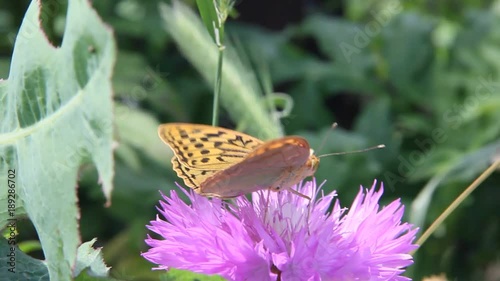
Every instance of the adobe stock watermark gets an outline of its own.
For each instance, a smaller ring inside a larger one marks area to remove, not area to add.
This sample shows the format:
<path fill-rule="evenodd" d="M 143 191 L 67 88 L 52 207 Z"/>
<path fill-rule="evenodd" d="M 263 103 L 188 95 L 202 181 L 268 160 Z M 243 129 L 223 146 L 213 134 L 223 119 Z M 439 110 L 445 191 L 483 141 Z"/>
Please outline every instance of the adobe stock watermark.
<path fill-rule="evenodd" d="M 409 177 L 413 175 L 417 168 L 422 165 L 425 161 L 433 152 L 437 145 L 444 143 L 449 139 L 449 132 L 455 130 L 459 129 L 462 124 L 466 121 L 467 116 L 473 112 L 482 103 L 492 98 L 493 94 L 500 89 L 500 84 L 494 81 L 494 78 L 491 76 L 486 79 L 480 77 L 472 95 L 468 96 L 463 103 L 454 105 L 448 110 L 443 113 L 443 120 L 446 128 L 441 127 L 437 127 L 432 130 L 430 136 L 424 139 L 415 139 L 414 143 L 417 149 L 409 153 L 407 157 L 398 156 L 398 163 L 397 172 L 387 171 L 383 175 L 384 181 L 392 190 L 395 183 L 404 182 Z"/>
<path fill-rule="evenodd" d="M 91 153 L 98 153 L 99 148 L 106 146 L 104 140 L 99 139 L 99 136 L 94 138 L 86 137 L 71 145 L 61 148 L 63 153 L 59 153 L 60 158 L 53 162 L 51 166 L 47 166 L 45 171 L 49 176 L 58 180 L 72 170 L 77 170 L 83 159 L 88 159 L 92 158 Z M 104 134 L 112 130 L 113 126 L 112 122 L 109 120 L 99 120 L 93 123 L 95 128 Z M 90 135 L 96 135 L 95 131 Z"/>
<path fill-rule="evenodd" d="M 107 132 L 114 131 L 116 119 L 127 118 L 132 110 L 127 106 L 115 107 L 113 119 L 93 119 L 91 128 L 86 128 L 83 130 L 96 130 L 86 137 L 78 140 L 69 145 L 59 148 L 63 152 L 58 154 L 58 158 L 50 166 L 46 167 L 46 173 L 55 179 L 60 178 L 69 172 L 77 169 L 81 165 L 82 159 L 88 160 L 92 158 L 92 153 L 99 153 L 99 148 L 107 146 L 106 141 L 101 138 L 106 136 Z M 128 94 L 126 96 L 133 100 L 138 101 L 145 99 L 148 93 L 158 88 L 163 81 L 162 78 L 165 74 L 160 72 L 156 66 L 156 70 L 148 67 L 135 86 L 130 87 Z M 111 149 L 115 150 L 119 143 L 113 141 Z"/>
<path fill-rule="evenodd" d="M 361 53 L 361 49 L 367 47 L 374 37 L 380 34 L 383 28 L 388 25 L 392 18 L 401 12 L 403 8 L 400 1 L 394 1 L 389 4 L 382 10 L 377 13 L 372 11 L 371 14 L 373 16 L 373 20 L 365 24 L 363 29 L 356 27 L 355 35 L 354 35 L 352 44 L 345 42 L 340 43 L 339 46 L 347 62 L 350 63 L 353 55 Z"/>
<path fill-rule="evenodd" d="M 139 83 L 131 88 L 128 94 L 123 96 L 125 99 L 134 101 L 139 102 L 143 100 L 147 97 L 148 93 L 155 91 L 163 82 L 164 84 L 164 79 L 167 75 L 167 73 L 161 72 L 159 69 L 159 64 L 154 68 L 147 67 L 144 74 L 139 81 Z M 130 109 L 127 105 L 120 107 L 115 107 L 115 119 L 125 118 L 129 113 Z"/>
<path fill-rule="evenodd" d="M 97 137 L 93 139 L 86 138 L 74 143 L 74 145 L 62 148 L 64 150 L 63 157 L 54 162 L 51 167 L 47 169 L 48 173 L 53 177 L 59 177 L 64 174 L 79 167 L 82 159 L 91 158 L 91 153 L 104 145 L 104 141 Z M 139 101 L 145 99 L 148 93 L 158 88 L 163 81 L 162 78 L 166 74 L 159 71 L 157 66 L 155 71 L 151 68 L 147 68 L 144 74 L 137 85 L 131 88 L 129 93 L 127 96 L 134 100 Z M 114 120 L 94 120 L 93 127 L 98 130 L 104 132 L 108 132 L 113 130 L 115 121 L 121 118 L 127 118 L 131 109 L 127 106 L 115 107 Z M 112 149 L 116 149 L 117 145 L 116 143 L 112 145 Z"/>
<path fill-rule="evenodd" d="M 146 98 L 148 92 L 152 91 L 159 87 L 162 82 L 163 84 L 163 78 L 167 76 L 167 73 L 160 72 L 159 65 L 156 65 L 155 70 L 150 67 L 146 67 L 145 73 L 140 80 L 138 85 L 134 86 L 130 91 L 129 97 L 137 100 L 141 100 Z"/>

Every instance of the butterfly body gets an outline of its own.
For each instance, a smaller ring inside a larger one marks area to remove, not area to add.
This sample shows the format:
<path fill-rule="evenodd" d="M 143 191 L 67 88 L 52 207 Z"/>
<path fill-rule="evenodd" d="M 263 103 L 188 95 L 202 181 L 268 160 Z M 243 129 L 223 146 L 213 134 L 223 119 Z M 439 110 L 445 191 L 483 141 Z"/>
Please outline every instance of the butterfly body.
<path fill-rule="evenodd" d="M 307 141 L 303 137 L 293 136 L 284 137 L 265 142 L 253 137 L 233 130 L 205 125 L 178 123 L 170 123 L 159 126 L 159 137 L 172 148 L 175 155 L 172 159 L 173 167 L 179 177 L 183 179 L 185 184 L 201 195 L 222 198 L 230 198 L 264 189 L 269 189 L 276 191 L 286 189 L 296 193 L 291 187 L 306 177 L 313 175 L 319 164 L 319 160 L 312 152 Z"/>

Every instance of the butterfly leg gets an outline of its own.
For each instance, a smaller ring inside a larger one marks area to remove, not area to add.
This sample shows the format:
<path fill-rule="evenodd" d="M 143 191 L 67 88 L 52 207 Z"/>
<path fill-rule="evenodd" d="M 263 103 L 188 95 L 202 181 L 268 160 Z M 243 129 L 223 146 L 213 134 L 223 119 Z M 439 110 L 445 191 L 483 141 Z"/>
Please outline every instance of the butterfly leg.
<path fill-rule="evenodd" d="M 292 193 L 308 200 L 311 201 L 311 198 L 310 197 L 299 192 L 295 190 L 290 187 L 285 189 Z"/>
<path fill-rule="evenodd" d="M 267 213 L 270 205 L 269 203 L 270 201 L 271 190 L 267 190 L 268 192 L 266 201 L 265 206 L 264 214 L 263 219 L 264 222 L 266 222 Z"/>

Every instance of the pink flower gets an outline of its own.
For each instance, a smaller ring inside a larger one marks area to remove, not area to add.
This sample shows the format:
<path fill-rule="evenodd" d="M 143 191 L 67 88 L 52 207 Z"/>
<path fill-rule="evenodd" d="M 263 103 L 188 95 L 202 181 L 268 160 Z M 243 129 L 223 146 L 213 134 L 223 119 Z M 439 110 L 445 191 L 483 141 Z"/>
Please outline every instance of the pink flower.
<path fill-rule="evenodd" d="M 165 202 L 160 201 L 159 211 L 165 219 L 157 217 L 148 228 L 163 238 L 158 240 L 148 236 L 146 243 L 151 247 L 143 256 L 148 260 L 158 265 L 157 269 L 179 268 L 206 274 L 218 274 L 229 280 L 411 280 L 400 275 L 413 261 L 409 252 L 418 247 L 412 243 L 418 230 L 411 225 L 401 222 L 404 208 L 398 199 L 380 210 L 378 202 L 383 192 L 383 186 L 375 192 L 376 183 L 368 190 L 360 190 L 349 211 L 341 207 L 336 199 L 332 211 L 327 212 L 336 194 L 321 195 L 319 199 L 310 201 L 288 192 L 279 193 L 264 191 L 254 193 L 252 203 L 243 196 L 236 198 L 231 204 L 217 199 L 209 199 L 190 192 L 185 192 L 191 201 L 191 206 L 184 203 L 173 190 L 169 197 L 163 195 Z M 313 180 L 297 187 L 299 192 L 314 197 L 318 189 Z"/>

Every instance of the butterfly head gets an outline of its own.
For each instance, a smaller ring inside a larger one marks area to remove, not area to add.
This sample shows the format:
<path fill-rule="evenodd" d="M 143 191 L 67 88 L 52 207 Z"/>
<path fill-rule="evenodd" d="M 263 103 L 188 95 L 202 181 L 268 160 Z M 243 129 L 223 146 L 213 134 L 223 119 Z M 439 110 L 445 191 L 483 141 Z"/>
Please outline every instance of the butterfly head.
<path fill-rule="evenodd" d="M 320 162 L 320 160 L 314 153 L 313 149 L 310 149 L 310 155 L 306 164 L 306 166 L 308 170 L 308 176 L 312 176 L 314 174 L 318 167 Z"/>

